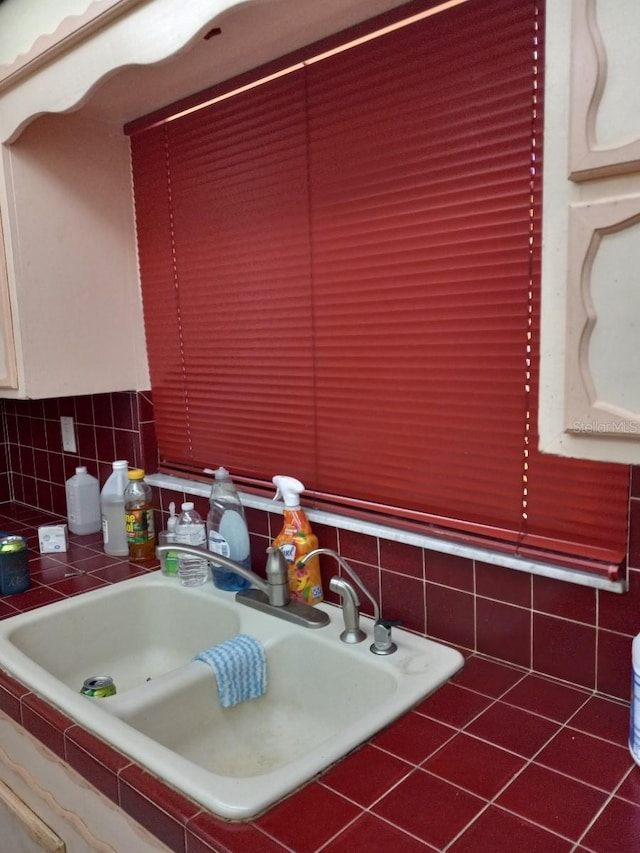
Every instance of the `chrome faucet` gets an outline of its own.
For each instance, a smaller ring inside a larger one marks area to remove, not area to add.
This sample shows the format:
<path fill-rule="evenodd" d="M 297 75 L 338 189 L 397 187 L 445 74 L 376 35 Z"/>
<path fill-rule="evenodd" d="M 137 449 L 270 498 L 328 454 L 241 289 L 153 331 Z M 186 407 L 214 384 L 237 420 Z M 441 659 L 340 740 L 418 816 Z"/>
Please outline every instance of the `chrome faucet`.
<path fill-rule="evenodd" d="M 353 568 L 336 552 L 331 549 L 319 548 L 310 552 L 298 561 L 296 565 L 303 566 L 313 557 L 324 554 L 333 557 L 343 569 L 359 587 L 372 604 L 374 615 L 374 641 L 370 647 L 372 653 L 380 655 L 387 655 L 397 651 L 397 645 L 391 640 L 391 630 L 393 626 L 399 624 L 396 620 L 383 620 L 380 615 L 380 608 L 376 600 L 369 592 Z M 330 589 L 338 594 L 341 599 L 345 629 L 340 636 L 341 641 L 348 643 L 360 643 L 366 638 L 366 634 L 359 626 L 359 609 L 360 603 L 356 592 L 353 586 L 343 578 L 335 577 L 330 580 Z"/>
<path fill-rule="evenodd" d="M 269 548 L 266 569 L 266 580 L 230 558 L 193 546 L 177 543 L 168 543 L 156 547 L 156 556 L 159 560 L 162 555 L 169 552 L 203 558 L 211 565 L 222 565 L 249 581 L 253 587 L 237 592 L 235 597 L 237 602 L 293 623 L 310 628 L 318 628 L 329 624 L 329 617 L 325 612 L 303 602 L 290 599 L 288 583 L 288 565 L 280 549 Z"/>
<path fill-rule="evenodd" d="M 359 609 L 360 603 L 355 590 L 351 583 L 343 578 L 337 577 L 333 577 L 330 581 L 330 589 L 339 595 L 341 600 L 345 630 L 340 634 L 340 638 L 343 642 L 354 644 L 361 642 L 366 639 L 366 634 L 359 626 Z"/>

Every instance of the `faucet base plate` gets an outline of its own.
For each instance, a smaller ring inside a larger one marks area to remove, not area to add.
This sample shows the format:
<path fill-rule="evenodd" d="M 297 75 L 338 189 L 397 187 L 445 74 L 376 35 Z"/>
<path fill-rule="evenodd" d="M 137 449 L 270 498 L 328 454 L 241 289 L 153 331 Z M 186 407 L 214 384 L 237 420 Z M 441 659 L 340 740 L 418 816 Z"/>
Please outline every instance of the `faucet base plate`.
<path fill-rule="evenodd" d="M 282 606 L 276 606 L 271 604 L 264 592 L 255 588 L 248 588 L 237 593 L 235 597 L 237 602 L 284 620 L 308 628 L 320 628 L 330 624 L 330 619 L 328 614 L 300 601 L 292 600 Z"/>

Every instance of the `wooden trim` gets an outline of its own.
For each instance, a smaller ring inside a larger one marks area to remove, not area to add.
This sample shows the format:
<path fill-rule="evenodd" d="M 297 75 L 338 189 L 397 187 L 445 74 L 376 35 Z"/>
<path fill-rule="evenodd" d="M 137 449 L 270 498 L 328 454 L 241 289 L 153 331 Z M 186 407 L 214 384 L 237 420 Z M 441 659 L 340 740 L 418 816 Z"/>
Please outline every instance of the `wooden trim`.
<path fill-rule="evenodd" d="M 0 65 L 0 93 L 5 89 L 15 84 L 24 77 L 82 40 L 88 35 L 100 28 L 107 22 L 128 11 L 142 2 L 142 0 L 95 0 L 84 13 L 66 17 L 53 32 L 40 36 L 26 52 L 18 55 L 11 64 Z"/>
<path fill-rule="evenodd" d="M 6 785 L 0 781 L 0 816 L 3 826 L 3 838 L 15 839 L 20 837 L 20 849 L 26 851 L 42 851 L 42 853 L 66 853 L 66 844 L 52 829 L 39 818 L 37 814 Z"/>

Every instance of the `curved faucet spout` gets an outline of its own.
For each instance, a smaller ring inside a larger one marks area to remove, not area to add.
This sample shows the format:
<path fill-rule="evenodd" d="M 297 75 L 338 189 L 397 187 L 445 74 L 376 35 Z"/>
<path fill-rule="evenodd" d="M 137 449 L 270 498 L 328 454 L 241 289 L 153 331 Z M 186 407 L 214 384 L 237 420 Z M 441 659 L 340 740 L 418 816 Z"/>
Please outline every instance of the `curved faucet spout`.
<path fill-rule="evenodd" d="M 379 622 L 380 614 L 380 609 L 378 603 L 369 592 L 364 584 L 355 571 L 336 551 L 326 548 L 318 548 L 308 553 L 298 561 L 298 565 L 304 566 L 312 557 L 319 555 L 327 555 L 332 556 L 357 585 L 369 600 L 373 607 L 375 620 Z"/>
<path fill-rule="evenodd" d="M 172 543 L 157 546 L 156 551 L 156 555 L 159 559 L 161 555 L 169 552 L 176 553 L 180 553 L 206 559 L 210 565 L 221 565 L 229 569 L 249 581 L 252 585 L 268 595 L 270 588 L 266 580 L 262 578 L 249 569 L 229 558 L 219 554 L 210 552 L 197 547 L 178 543 Z"/>
<path fill-rule="evenodd" d="M 319 628 L 328 625 L 330 621 L 328 614 L 303 602 L 290 599 L 288 584 L 288 572 L 286 560 L 279 549 L 269 548 L 266 569 L 267 577 L 266 581 L 255 573 L 227 557 L 200 548 L 179 543 L 167 543 L 156 548 L 156 557 L 169 552 L 181 553 L 204 559 L 212 565 L 222 565 L 245 578 L 251 583 L 253 588 L 244 589 L 236 593 L 235 598 L 236 602 L 264 612 L 306 628 Z"/>

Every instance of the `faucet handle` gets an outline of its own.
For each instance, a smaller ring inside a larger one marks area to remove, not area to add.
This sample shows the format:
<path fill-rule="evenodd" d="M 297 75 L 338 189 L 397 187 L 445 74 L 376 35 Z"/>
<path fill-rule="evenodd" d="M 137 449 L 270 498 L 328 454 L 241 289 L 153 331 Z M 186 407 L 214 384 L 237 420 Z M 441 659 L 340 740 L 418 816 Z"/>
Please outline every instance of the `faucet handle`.
<path fill-rule="evenodd" d="M 284 606 L 289 603 L 290 597 L 288 579 L 288 565 L 282 551 L 278 548 L 268 547 L 267 552 L 266 575 L 269 588 L 269 600 L 275 606 Z"/>
<path fill-rule="evenodd" d="M 397 645 L 392 641 L 391 632 L 393 627 L 401 624 L 399 620 L 394 620 L 378 619 L 374 626 L 374 641 L 369 650 L 374 654 L 385 655 L 391 654 L 397 650 Z"/>

